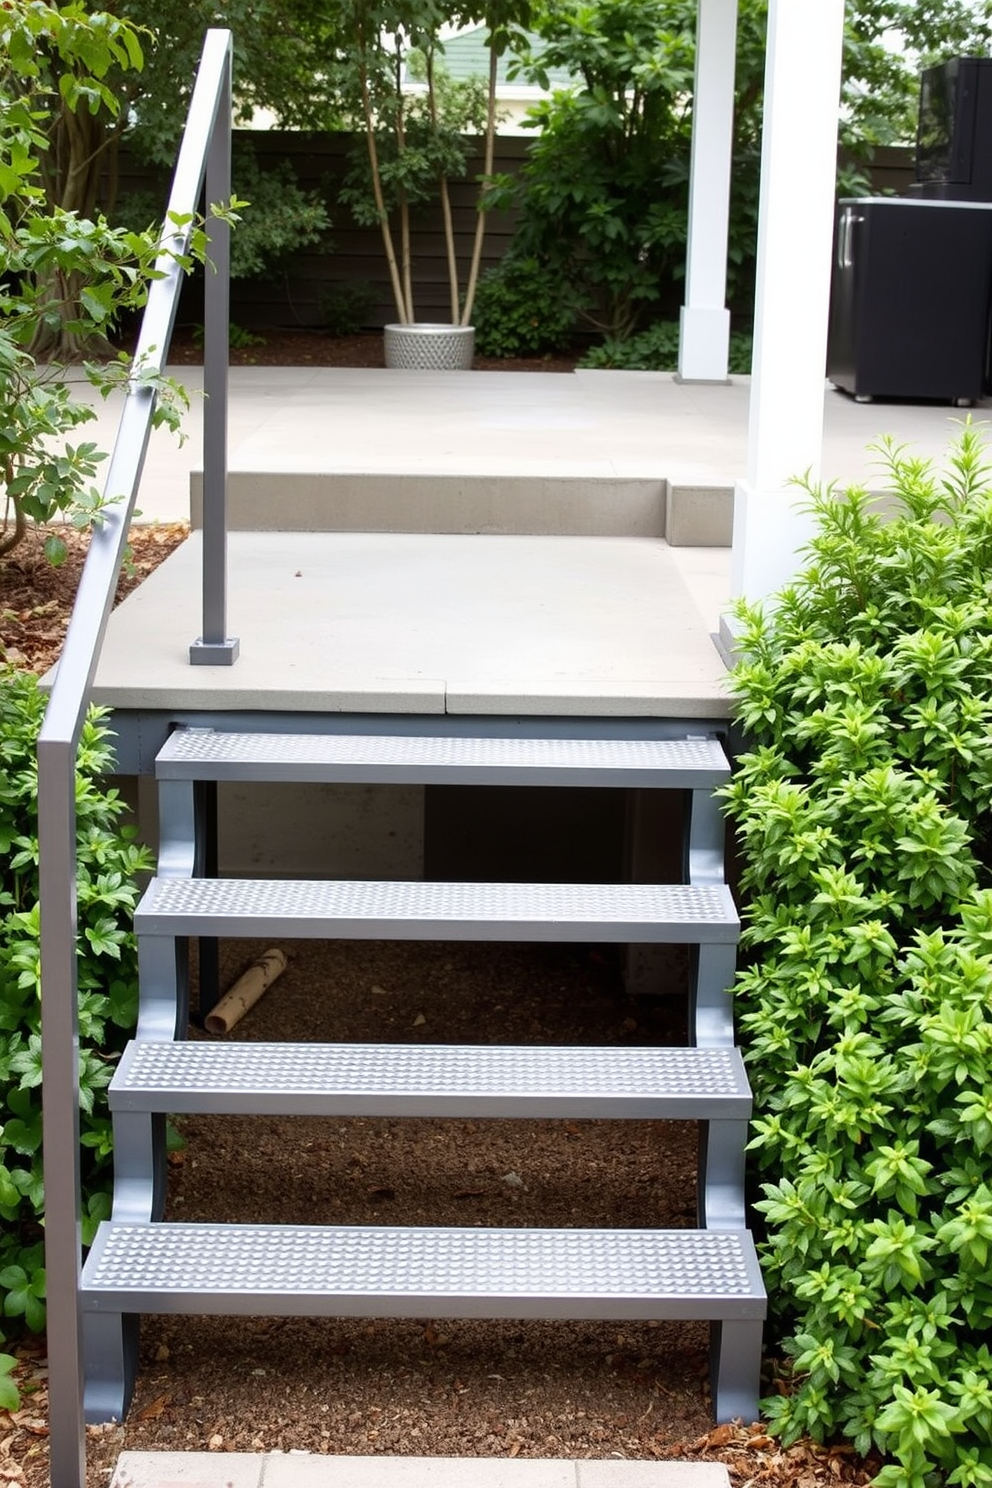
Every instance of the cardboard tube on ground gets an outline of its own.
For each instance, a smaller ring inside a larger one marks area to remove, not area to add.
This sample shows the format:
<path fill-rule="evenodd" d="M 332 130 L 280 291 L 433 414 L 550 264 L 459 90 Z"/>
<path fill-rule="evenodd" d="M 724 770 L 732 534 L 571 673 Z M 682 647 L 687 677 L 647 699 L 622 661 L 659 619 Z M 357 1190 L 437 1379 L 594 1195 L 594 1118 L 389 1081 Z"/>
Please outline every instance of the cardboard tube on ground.
<path fill-rule="evenodd" d="M 204 1025 L 210 1033 L 221 1034 L 229 1032 L 255 1004 L 287 967 L 287 958 L 284 952 L 276 947 L 264 952 L 239 978 L 205 1018 Z"/>

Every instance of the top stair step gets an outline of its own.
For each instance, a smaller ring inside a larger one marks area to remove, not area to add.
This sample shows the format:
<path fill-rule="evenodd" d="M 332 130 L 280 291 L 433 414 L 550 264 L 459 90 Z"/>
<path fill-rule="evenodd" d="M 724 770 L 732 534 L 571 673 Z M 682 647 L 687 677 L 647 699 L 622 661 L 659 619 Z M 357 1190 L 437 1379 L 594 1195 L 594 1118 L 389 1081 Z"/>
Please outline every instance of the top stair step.
<path fill-rule="evenodd" d="M 721 744 L 713 738 L 643 739 L 250 733 L 177 728 L 156 757 L 157 778 L 171 780 L 407 783 L 498 785 L 569 785 L 690 789 L 711 788 L 729 779 L 730 769 Z"/>

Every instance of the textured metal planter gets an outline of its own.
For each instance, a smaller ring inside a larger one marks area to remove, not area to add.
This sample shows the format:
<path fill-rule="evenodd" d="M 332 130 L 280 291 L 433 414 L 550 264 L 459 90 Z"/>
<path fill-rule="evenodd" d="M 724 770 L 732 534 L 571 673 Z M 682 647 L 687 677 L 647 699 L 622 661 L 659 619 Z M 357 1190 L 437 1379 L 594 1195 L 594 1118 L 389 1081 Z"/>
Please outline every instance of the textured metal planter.
<path fill-rule="evenodd" d="M 463 327 L 442 323 L 414 323 L 409 325 L 391 324 L 384 327 L 385 364 L 387 368 L 404 369 L 458 371 L 471 369 L 474 350 L 474 326 Z"/>

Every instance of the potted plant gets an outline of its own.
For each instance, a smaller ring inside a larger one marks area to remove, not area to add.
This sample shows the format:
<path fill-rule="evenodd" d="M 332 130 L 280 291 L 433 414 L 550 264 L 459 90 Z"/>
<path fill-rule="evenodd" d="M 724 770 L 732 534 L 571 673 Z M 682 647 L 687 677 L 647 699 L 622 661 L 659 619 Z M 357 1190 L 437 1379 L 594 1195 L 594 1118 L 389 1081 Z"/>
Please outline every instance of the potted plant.
<path fill-rule="evenodd" d="M 397 315 L 396 323 L 386 326 L 386 366 L 424 366 L 456 370 L 471 367 L 474 339 L 471 317 L 484 239 L 484 218 L 480 206 L 463 296 L 457 255 L 448 181 L 464 176 L 471 147 L 469 136 L 483 136 L 483 181 L 492 171 L 496 121 L 496 83 L 499 56 L 520 36 L 529 16 L 530 0 L 493 0 L 455 12 L 433 0 L 391 0 L 374 7 L 361 0 L 339 0 L 334 33 L 338 48 L 339 86 L 347 116 L 362 137 L 362 149 L 347 177 L 342 195 L 359 223 L 379 226 Z M 441 206 L 451 312 L 448 323 L 419 322 L 415 308 L 411 246 L 411 215 L 416 208 L 436 199 Z M 443 68 L 443 32 L 472 25 L 485 25 L 489 72 L 486 81 L 454 81 Z M 409 87 L 409 77 L 417 78 L 419 86 Z"/>

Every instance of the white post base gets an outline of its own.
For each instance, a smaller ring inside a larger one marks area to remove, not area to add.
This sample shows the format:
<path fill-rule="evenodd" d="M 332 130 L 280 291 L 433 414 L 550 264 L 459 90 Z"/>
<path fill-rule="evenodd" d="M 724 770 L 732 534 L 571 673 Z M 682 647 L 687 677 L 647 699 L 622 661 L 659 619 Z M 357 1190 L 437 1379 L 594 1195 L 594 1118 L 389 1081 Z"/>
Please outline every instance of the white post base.
<path fill-rule="evenodd" d="M 735 483 L 734 504 L 733 545 L 731 575 L 731 597 L 759 601 L 773 595 L 791 581 L 804 562 L 803 551 L 815 532 L 815 521 L 811 513 L 802 509 L 808 498 L 797 486 L 771 491 L 755 489 L 742 480 Z"/>
<path fill-rule="evenodd" d="M 730 313 L 728 309 L 719 307 L 700 307 L 685 305 L 680 310 L 680 335 L 677 380 L 681 382 L 724 382 L 728 380 Z"/>

